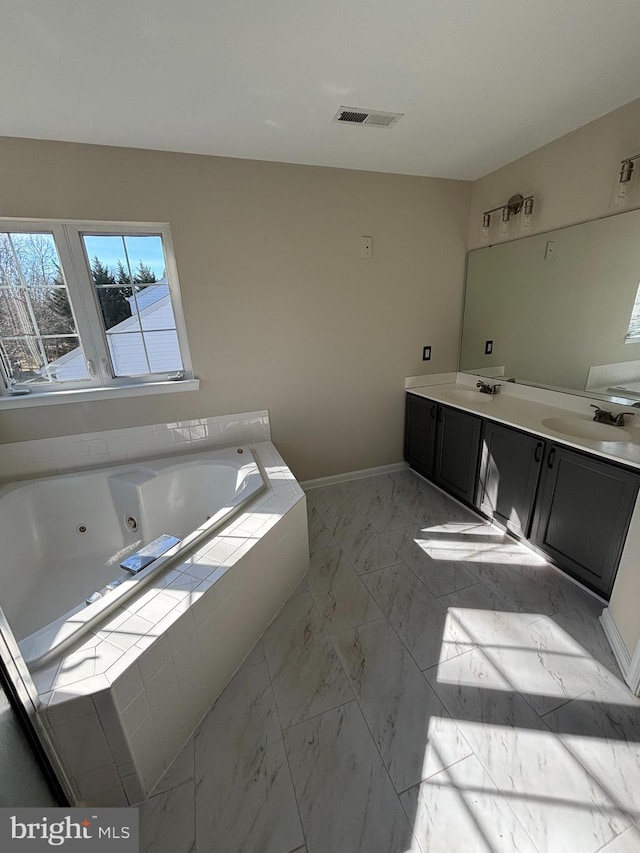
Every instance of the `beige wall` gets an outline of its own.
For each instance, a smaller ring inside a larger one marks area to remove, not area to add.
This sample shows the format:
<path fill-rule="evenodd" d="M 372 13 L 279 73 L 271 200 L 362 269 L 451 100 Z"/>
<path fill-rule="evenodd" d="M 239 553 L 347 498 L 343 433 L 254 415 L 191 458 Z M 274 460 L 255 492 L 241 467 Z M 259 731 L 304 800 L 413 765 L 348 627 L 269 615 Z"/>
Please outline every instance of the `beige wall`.
<path fill-rule="evenodd" d="M 402 458 L 404 376 L 456 369 L 471 186 L 465 182 L 32 140 L 0 139 L 0 216 L 170 222 L 194 367 L 201 380 L 200 392 L 0 411 L 0 443 L 186 418 L 269 408 L 274 441 L 300 480 L 395 462 Z M 360 258 L 360 236 L 373 234 L 373 259 Z M 421 357 L 423 344 L 434 347 L 428 372 Z"/>
<path fill-rule="evenodd" d="M 469 249 L 484 245 L 482 238 L 482 212 L 502 204 L 514 193 L 535 194 L 536 206 L 530 229 L 531 234 L 602 217 L 622 210 L 611 203 L 622 159 L 640 153 L 640 98 L 496 171 L 474 182 L 469 226 Z M 490 243 L 503 241 L 497 219 L 492 226 Z M 521 236 L 517 225 L 510 237 Z M 630 206 L 640 207 L 638 195 Z"/>
<path fill-rule="evenodd" d="M 597 218 L 618 212 L 619 208 L 611 204 L 621 159 L 640 153 L 640 100 L 636 100 L 475 182 L 473 186 L 469 236 L 469 249 L 483 244 L 481 239 L 482 211 L 505 202 L 513 193 L 535 194 L 537 206 L 531 229 L 532 233 L 539 232 Z M 611 614 L 625 644 L 631 655 L 640 640 L 640 548 L 640 521 L 636 521 L 631 532 L 617 578 L 610 604 Z M 638 190 L 629 207 L 640 207 Z M 492 242 L 498 242 L 499 228 L 492 229 Z"/>

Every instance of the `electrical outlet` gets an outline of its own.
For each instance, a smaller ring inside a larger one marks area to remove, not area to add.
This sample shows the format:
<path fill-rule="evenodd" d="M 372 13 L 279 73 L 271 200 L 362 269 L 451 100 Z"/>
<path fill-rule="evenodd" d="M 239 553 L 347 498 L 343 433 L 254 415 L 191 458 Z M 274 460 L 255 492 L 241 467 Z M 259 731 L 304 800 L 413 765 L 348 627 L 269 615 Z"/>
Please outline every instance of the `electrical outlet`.
<path fill-rule="evenodd" d="M 485 349 L 484 351 L 486 355 L 488 355 L 492 354 L 493 348 L 493 340 L 486 340 L 485 343 Z"/>
<path fill-rule="evenodd" d="M 362 236 L 361 241 L 361 254 L 362 258 L 372 258 L 372 248 L 373 240 L 372 236 Z"/>
<path fill-rule="evenodd" d="M 423 349 L 423 361 L 427 361 L 431 360 L 431 346 L 424 346 Z"/>

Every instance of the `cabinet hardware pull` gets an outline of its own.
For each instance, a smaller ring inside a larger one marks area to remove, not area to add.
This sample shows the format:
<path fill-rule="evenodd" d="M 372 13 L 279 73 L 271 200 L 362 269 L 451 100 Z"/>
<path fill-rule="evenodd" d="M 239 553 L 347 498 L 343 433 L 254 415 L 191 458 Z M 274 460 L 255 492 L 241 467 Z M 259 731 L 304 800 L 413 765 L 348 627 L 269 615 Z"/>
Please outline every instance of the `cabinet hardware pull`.
<path fill-rule="evenodd" d="M 550 470 L 551 469 L 553 468 L 554 460 L 555 453 L 556 451 L 555 447 L 550 450 L 547 461 L 547 466 Z"/>
<path fill-rule="evenodd" d="M 431 408 L 431 418 L 434 419 L 436 418 L 436 414 L 437 406 L 436 404 L 433 404 Z"/>
<path fill-rule="evenodd" d="M 539 452 L 543 447 L 543 442 L 538 442 L 535 449 L 534 454 L 534 461 L 539 464 L 541 461 L 541 457 L 539 457 Z"/>
<path fill-rule="evenodd" d="M 439 408 L 438 411 L 437 415 L 437 419 L 438 423 L 441 423 L 442 421 L 442 416 L 443 412 L 442 408 Z"/>

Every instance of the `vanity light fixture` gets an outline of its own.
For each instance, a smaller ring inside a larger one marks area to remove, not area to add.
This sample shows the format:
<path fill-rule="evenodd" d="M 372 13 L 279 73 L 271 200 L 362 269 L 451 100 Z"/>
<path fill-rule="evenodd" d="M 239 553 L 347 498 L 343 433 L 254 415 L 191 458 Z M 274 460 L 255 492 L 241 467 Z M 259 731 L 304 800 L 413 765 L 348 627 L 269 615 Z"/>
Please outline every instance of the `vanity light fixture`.
<path fill-rule="evenodd" d="M 634 161 L 640 158 L 640 154 L 625 159 L 620 162 L 619 184 L 618 185 L 617 198 L 624 199 L 627 197 L 628 185 L 632 178 L 634 171 Z"/>
<path fill-rule="evenodd" d="M 483 213 L 483 223 L 482 227 L 483 239 L 488 239 L 491 222 L 491 214 L 497 211 L 501 211 L 501 232 L 504 234 L 508 233 L 509 223 L 512 217 L 517 216 L 524 208 L 523 226 L 529 228 L 534 207 L 534 196 L 530 195 L 524 198 L 521 194 L 515 194 L 509 198 L 507 202 Z"/>

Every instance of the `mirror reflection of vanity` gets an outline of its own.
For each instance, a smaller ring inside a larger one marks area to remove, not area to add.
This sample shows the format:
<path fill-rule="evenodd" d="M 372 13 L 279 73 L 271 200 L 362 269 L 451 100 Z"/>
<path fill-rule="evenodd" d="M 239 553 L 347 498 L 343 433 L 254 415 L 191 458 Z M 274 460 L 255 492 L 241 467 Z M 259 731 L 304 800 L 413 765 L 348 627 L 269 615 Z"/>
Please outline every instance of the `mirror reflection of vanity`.
<path fill-rule="evenodd" d="M 629 329 L 640 280 L 640 209 L 593 221 L 469 251 L 459 371 L 508 380 L 622 402 L 640 403 L 640 321 Z"/>

